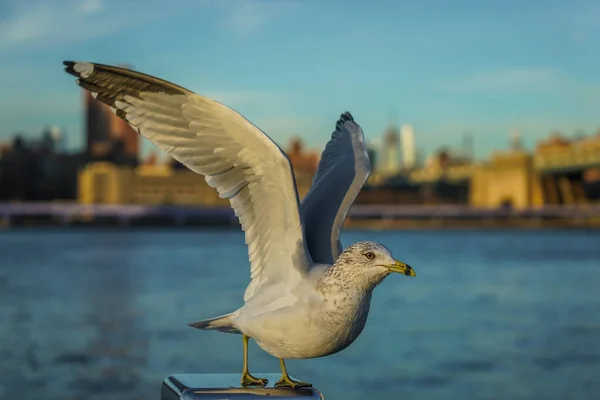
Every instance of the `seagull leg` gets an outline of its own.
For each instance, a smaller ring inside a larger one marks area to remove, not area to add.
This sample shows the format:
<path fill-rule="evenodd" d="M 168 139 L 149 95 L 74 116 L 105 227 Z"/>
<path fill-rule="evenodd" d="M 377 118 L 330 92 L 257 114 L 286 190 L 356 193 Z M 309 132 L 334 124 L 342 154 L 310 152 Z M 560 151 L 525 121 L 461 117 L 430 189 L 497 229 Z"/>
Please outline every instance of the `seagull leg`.
<path fill-rule="evenodd" d="M 248 366 L 248 347 L 249 337 L 243 333 L 244 356 L 243 369 L 241 379 L 241 385 L 244 387 L 263 387 L 268 384 L 268 380 L 264 378 L 257 378 L 253 376 L 249 373 Z"/>
<path fill-rule="evenodd" d="M 275 387 L 288 387 L 296 389 L 303 387 L 311 387 L 312 384 L 304 382 L 294 380 L 288 375 L 285 364 L 284 359 L 280 358 L 280 364 L 282 372 L 281 378 L 275 383 Z"/>

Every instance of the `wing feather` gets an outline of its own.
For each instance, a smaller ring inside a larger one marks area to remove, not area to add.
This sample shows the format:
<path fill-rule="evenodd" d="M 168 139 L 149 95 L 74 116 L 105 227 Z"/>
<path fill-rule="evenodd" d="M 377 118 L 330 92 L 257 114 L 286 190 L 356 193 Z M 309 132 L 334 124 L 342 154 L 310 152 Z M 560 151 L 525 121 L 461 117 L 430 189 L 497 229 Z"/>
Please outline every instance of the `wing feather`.
<path fill-rule="evenodd" d="M 340 239 L 340 233 L 346 217 L 356 197 L 371 173 L 371 165 L 364 140 L 364 135 L 362 129 L 354 120 L 351 114 L 346 111 L 338 120 L 334 131 L 322 154 L 317 171 L 310 190 L 302 201 L 301 210 L 305 226 L 306 244 L 314 263 L 333 264 L 342 250 Z"/>
<path fill-rule="evenodd" d="M 264 285 L 283 282 L 291 284 L 305 275 L 313 263 L 304 244 L 304 235 L 299 212 L 299 202 L 292 169 L 288 158 L 269 137 L 239 114 L 224 105 L 166 81 L 123 68 L 91 63 L 65 62 L 67 72 L 78 77 L 77 83 L 112 108 L 117 115 L 125 120 L 137 131 L 193 171 L 204 176 L 208 184 L 216 189 L 222 198 L 228 198 L 245 234 L 251 265 L 251 280 L 243 299 L 248 300 Z"/>

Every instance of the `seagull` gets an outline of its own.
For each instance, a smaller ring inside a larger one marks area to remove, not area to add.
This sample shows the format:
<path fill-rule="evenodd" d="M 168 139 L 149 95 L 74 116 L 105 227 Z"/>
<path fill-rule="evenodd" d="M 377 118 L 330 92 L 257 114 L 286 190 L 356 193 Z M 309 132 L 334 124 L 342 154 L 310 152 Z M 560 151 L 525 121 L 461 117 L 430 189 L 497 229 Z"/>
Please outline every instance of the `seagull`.
<path fill-rule="evenodd" d="M 371 172 L 371 163 L 366 148 L 363 131 L 348 111 L 341 115 L 323 152 L 310 190 L 300 204 L 292 165 L 283 150 L 261 130 L 231 108 L 167 81 L 125 68 L 87 62 L 64 61 L 65 71 L 77 78 L 77 84 L 107 105 L 139 133 L 192 171 L 204 176 L 207 183 L 218 191 L 220 198 L 228 198 L 244 232 L 250 260 L 250 281 L 243 296 L 244 304 L 238 309 L 225 315 L 188 324 L 194 328 L 241 334 L 243 339 L 243 367 L 240 384 L 245 387 L 265 387 L 269 381 L 250 375 L 248 364 L 248 344 L 250 337 L 267 353 L 279 359 L 282 374 L 275 387 L 302 388 L 312 384 L 292 379 L 286 370 L 285 359 L 304 359 L 328 356 L 346 348 L 354 342 L 365 328 L 373 290 L 392 272 L 415 277 L 415 271 L 406 263 L 396 260 L 387 246 L 369 241 L 356 242 L 343 250 L 340 240 L 340 233 L 348 211 Z"/>

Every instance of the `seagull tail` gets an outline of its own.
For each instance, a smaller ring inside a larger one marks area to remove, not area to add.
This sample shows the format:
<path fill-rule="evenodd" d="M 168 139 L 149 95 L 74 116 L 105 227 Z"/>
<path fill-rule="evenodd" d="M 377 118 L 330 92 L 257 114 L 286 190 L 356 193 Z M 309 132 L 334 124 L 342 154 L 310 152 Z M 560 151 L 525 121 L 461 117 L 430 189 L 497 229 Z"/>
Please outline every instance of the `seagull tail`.
<path fill-rule="evenodd" d="M 217 330 L 221 332 L 241 334 L 241 332 L 233 326 L 233 320 L 232 318 L 234 313 L 227 314 L 214 318 L 191 323 L 187 324 L 194 328 L 205 330 Z"/>

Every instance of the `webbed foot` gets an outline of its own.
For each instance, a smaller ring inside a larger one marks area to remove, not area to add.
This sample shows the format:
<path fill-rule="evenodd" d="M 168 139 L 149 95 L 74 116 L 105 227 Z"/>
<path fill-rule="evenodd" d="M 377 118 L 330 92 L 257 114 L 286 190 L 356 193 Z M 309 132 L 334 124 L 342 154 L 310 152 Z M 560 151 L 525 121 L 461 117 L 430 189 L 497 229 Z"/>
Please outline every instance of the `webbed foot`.
<path fill-rule="evenodd" d="M 265 387 L 268 383 L 268 379 L 264 378 L 257 378 L 246 372 L 247 373 L 242 373 L 241 380 L 241 385 L 244 387 L 261 387 L 259 388 Z"/>
<path fill-rule="evenodd" d="M 312 384 L 305 382 L 300 381 L 296 381 L 290 378 L 289 376 L 284 375 L 275 383 L 275 387 L 280 388 L 282 388 L 286 387 L 296 389 L 306 387 L 310 387 L 313 385 Z"/>

